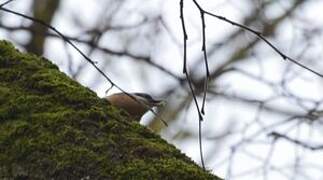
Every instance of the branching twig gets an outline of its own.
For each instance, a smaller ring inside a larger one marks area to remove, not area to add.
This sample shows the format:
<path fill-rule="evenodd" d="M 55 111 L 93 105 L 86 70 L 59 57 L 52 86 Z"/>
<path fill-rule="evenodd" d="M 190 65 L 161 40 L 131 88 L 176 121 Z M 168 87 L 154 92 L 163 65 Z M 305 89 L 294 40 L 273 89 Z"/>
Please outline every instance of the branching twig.
<path fill-rule="evenodd" d="M 267 135 L 270 136 L 271 136 L 277 139 L 280 138 L 284 139 L 295 144 L 307 149 L 313 150 L 313 151 L 317 150 L 321 150 L 323 149 L 323 145 L 318 145 L 316 146 L 310 145 L 297 139 L 294 139 L 284 134 L 283 134 L 276 132 L 272 132 Z"/>
<path fill-rule="evenodd" d="M 323 74 L 320 73 L 308 67 L 294 59 L 285 54 L 281 51 L 266 38 L 263 36 L 261 32 L 254 30 L 249 27 L 238 23 L 228 19 L 226 17 L 220 16 L 204 10 L 203 8 L 202 11 L 206 14 L 231 24 L 247 31 L 250 32 L 255 35 L 262 40 L 273 49 L 276 53 L 280 55 L 283 60 L 287 60 L 295 64 L 300 67 L 305 69 L 322 78 L 323 78 Z"/>
<path fill-rule="evenodd" d="M 187 35 L 185 27 L 183 11 L 184 5 L 183 6 L 184 1 L 182 0 L 180 2 L 180 16 L 183 30 L 184 38 L 184 57 L 183 62 L 184 60 L 183 71 L 186 76 L 186 78 L 190 87 L 192 95 L 194 99 L 200 118 L 201 119 L 205 112 L 204 112 L 206 96 L 208 89 L 208 81 L 210 77 L 207 55 L 206 44 L 206 36 L 205 27 L 206 29 L 205 20 L 205 15 L 209 15 L 227 23 L 229 23 L 234 26 L 236 26 L 243 30 L 245 30 L 253 34 L 263 41 L 279 55 L 283 60 L 287 60 L 296 65 L 322 78 L 323 78 L 323 74 L 320 73 L 308 67 L 294 59 L 285 54 L 281 51 L 266 38 L 262 33 L 251 28 L 247 26 L 233 21 L 225 17 L 214 14 L 203 9 L 196 0 L 192 0 L 195 5 L 200 12 L 202 27 L 202 48 L 206 69 L 206 75 L 204 83 L 203 95 L 203 99 L 201 111 L 200 110 L 198 104 L 196 100 L 196 95 L 191 84 L 192 82 L 187 71 Z M 200 154 L 203 162 L 202 146 L 201 142 L 202 138 L 201 127 L 201 121 L 199 124 L 199 132 Z M 204 169 L 204 166 L 202 161 L 202 165 Z"/>
<path fill-rule="evenodd" d="M 111 85 L 111 87 L 115 87 L 137 102 L 148 108 L 155 116 L 158 116 L 158 114 L 154 111 L 146 104 L 138 100 L 130 94 L 124 90 L 110 79 L 96 64 L 96 62 L 91 59 L 87 56 L 71 41 L 63 34 L 54 27 L 39 19 L 34 18 L 21 13 L 16 12 L 6 8 L 0 6 L 0 10 L 16 15 L 40 24 L 55 32 L 59 36 L 67 43 L 75 49 L 80 55 L 98 71 Z M 163 125 L 168 126 L 167 122 L 161 118 L 159 119 L 165 124 Z M 10 2 L 9 0 L 6 4 Z"/>
<path fill-rule="evenodd" d="M 206 29 L 204 12 L 202 8 L 200 6 L 196 1 L 197 0 L 193 0 L 194 4 L 196 5 L 200 12 L 202 27 L 202 49 L 201 49 L 203 53 L 205 66 L 206 68 L 206 76 L 204 82 L 203 98 L 202 103 L 201 113 L 204 114 L 205 114 L 205 104 L 207 92 L 208 86 L 208 82 L 210 78 L 210 74 L 209 69 L 207 56 L 206 43 L 206 34 L 205 29 Z"/>
<path fill-rule="evenodd" d="M 0 7 L 2 7 L 12 2 L 13 1 L 15 0 L 9 0 L 5 2 L 1 4 L 0 3 Z"/>

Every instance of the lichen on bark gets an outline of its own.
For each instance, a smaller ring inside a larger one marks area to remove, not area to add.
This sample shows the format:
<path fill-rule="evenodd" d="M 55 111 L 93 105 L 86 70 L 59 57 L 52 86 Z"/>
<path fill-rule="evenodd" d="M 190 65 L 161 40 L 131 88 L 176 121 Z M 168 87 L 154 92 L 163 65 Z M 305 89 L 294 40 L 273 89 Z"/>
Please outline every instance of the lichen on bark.
<path fill-rule="evenodd" d="M 59 70 L 56 66 L 46 59 L 31 54 L 18 52 L 9 42 L 0 41 L 0 179 L 16 179 L 22 177 L 30 179 L 79 179 L 83 178 L 98 179 L 219 179 L 208 171 L 204 171 L 191 160 L 174 147 L 149 130 L 134 121 L 129 117 L 122 115 L 119 110 L 109 105 L 107 101 L 98 97 L 94 92 L 71 79 Z"/>

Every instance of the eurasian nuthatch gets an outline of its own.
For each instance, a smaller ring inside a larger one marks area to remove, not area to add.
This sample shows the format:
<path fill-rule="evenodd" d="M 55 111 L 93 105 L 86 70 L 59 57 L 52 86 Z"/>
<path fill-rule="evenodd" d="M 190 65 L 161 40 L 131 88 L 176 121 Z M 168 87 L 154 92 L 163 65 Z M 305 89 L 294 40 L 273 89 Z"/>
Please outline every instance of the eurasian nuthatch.
<path fill-rule="evenodd" d="M 131 93 L 127 94 L 123 93 L 117 93 L 112 95 L 105 97 L 112 105 L 119 108 L 124 110 L 131 116 L 135 118 L 139 121 L 142 116 L 150 109 L 156 106 L 163 104 L 163 101 L 153 99 L 150 95 L 143 93 Z"/>

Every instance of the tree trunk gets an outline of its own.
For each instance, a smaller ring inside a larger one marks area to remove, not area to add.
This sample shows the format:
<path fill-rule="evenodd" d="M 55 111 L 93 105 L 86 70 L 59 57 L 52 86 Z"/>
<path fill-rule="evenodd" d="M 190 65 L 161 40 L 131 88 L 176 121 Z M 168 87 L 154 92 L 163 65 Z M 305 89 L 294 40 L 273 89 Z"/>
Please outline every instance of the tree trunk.
<path fill-rule="evenodd" d="M 82 86 L 59 71 L 57 67 L 47 60 L 31 54 L 21 53 L 15 49 L 11 44 L 5 41 L 0 41 L 0 179 L 119 179 L 220 179 L 208 172 L 203 170 L 191 160 L 174 147 L 149 130 L 124 115 L 120 111 L 109 105 L 107 101 L 99 98 L 96 94 L 89 89 Z"/>

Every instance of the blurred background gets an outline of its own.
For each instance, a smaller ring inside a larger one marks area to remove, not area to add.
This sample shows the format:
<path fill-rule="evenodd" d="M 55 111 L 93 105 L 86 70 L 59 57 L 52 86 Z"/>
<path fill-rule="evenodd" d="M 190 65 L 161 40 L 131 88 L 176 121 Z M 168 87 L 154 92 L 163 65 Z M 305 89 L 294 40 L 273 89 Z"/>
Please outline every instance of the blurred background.
<path fill-rule="evenodd" d="M 280 55 L 253 34 L 216 18 L 205 15 L 206 27 L 206 45 L 211 75 L 206 104 L 206 113 L 202 126 L 203 151 L 206 168 L 221 177 L 228 179 L 237 179 L 316 180 L 323 179 L 323 109 L 322 102 L 323 78 L 316 75 L 288 61 L 284 61 Z M 69 0 L 15 0 L 4 7 L 39 19 L 55 27 L 74 43 L 89 57 L 119 86 L 128 92 L 144 92 L 167 101 L 167 105 L 157 110 L 159 117 L 147 112 L 141 122 L 144 126 L 148 126 L 195 161 L 200 164 L 198 137 L 198 116 L 183 70 L 183 32 L 180 19 L 180 9 L 179 0 L 93 0 L 89 1 Z M 237 1 L 229 0 L 207 1 L 198 0 L 203 9 L 252 28 L 260 32 L 282 52 L 314 70 L 323 73 L 323 25 L 323 0 L 253 0 Z M 106 91 L 111 86 L 90 64 L 54 32 L 34 22 L 0 10 L 0 38 L 13 42 L 21 50 L 41 55 L 53 61 L 64 72 L 72 78 L 94 91 L 101 97 L 120 91 L 113 87 L 106 95 Z M 200 12 L 192 0 L 184 0 L 184 14 L 188 39 L 188 67 L 199 102 L 202 102 L 205 71 L 202 50 L 202 33 Z M 170 125 L 166 128 L 158 118 L 161 117 Z"/>

